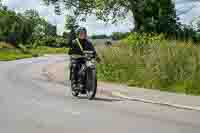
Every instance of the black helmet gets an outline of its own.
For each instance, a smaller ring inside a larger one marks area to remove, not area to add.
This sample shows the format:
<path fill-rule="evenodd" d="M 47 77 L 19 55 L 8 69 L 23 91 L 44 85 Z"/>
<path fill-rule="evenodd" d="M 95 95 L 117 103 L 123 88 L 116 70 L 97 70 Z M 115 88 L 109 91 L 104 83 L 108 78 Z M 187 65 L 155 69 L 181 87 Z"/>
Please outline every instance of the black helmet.
<path fill-rule="evenodd" d="M 87 33 L 87 29 L 84 27 L 80 27 L 79 29 L 78 27 L 77 34 L 80 34 L 78 33 L 83 32 Z"/>

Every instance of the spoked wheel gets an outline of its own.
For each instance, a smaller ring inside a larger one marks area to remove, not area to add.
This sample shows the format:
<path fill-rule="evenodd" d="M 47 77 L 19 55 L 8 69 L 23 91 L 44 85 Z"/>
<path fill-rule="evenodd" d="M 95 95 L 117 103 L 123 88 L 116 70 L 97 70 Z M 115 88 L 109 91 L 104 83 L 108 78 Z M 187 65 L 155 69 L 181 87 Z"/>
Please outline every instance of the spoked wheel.
<path fill-rule="evenodd" d="M 89 69 L 87 72 L 86 88 L 87 96 L 89 100 L 95 99 L 94 98 L 96 94 L 97 89 L 97 85 L 96 70 L 94 69 Z"/>
<path fill-rule="evenodd" d="M 70 70 L 71 68 L 70 72 L 70 76 L 71 86 L 71 92 L 72 96 L 77 97 L 78 97 L 79 93 L 76 89 L 76 87 L 74 81 L 74 75 L 72 74 L 73 72 L 71 67 Z"/>
<path fill-rule="evenodd" d="M 72 96 L 77 97 L 78 97 L 79 93 L 80 92 L 74 91 L 72 91 Z"/>
<path fill-rule="evenodd" d="M 77 97 L 78 97 L 79 93 L 77 90 L 76 91 L 73 83 L 71 83 L 71 90 L 72 96 Z"/>

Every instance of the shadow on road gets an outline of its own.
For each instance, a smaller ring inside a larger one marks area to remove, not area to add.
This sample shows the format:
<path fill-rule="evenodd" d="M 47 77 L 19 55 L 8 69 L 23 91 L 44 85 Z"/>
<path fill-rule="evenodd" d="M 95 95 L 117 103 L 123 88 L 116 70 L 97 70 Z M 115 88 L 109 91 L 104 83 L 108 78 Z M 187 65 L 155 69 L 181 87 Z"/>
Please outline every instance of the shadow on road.
<path fill-rule="evenodd" d="M 112 102 L 123 101 L 119 99 L 107 98 L 96 98 L 93 100 L 98 101 L 111 102 Z"/>
<path fill-rule="evenodd" d="M 114 102 L 121 101 L 123 100 L 111 98 L 103 98 L 97 97 L 93 99 L 93 101 L 97 101 L 108 102 Z M 79 96 L 78 99 L 87 99 L 87 97 L 85 96 Z"/>

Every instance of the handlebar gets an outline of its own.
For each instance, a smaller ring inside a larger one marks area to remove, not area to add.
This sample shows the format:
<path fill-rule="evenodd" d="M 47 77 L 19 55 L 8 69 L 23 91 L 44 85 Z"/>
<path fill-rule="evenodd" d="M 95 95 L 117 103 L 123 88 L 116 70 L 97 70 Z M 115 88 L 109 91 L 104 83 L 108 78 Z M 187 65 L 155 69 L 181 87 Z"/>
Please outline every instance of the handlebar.
<path fill-rule="evenodd" d="M 85 58 L 90 59 L 91 58 L 95 58 L 95 54 L 94 56 L 95 52 L 93 51 L 83 51 L 83 54 L 85 55 L 76 55 L 72 56 L 74 55 L 70 56 L 75 59 L 78 58 Z"/>
<path fill-rule="evenodd" d="M 85 55 L 90 54 L 94 54 L 94 51 L 83 51 L 83 52 Z"/>

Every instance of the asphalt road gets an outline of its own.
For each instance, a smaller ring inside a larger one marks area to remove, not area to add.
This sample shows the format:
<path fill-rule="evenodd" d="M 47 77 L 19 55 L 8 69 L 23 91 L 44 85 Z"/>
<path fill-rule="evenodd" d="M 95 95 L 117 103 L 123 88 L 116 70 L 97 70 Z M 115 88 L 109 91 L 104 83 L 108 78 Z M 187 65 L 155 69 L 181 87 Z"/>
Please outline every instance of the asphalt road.
<path fill-rule="evenodd" d="M 3 133 L 81 133 L 79 132 L 88 133 L 131 133 L 135 132 L 142 133 L 200 133 L 200 113 L 193 111 L 183 110 L 167 107 L 156 105 L 130 101 L 126 101 L 122 99 L 117 100 L 112 98 L 99 97 L 93 101 L 89 101 L 84 97 L 78 98 L 73 98 L 70 94 L 69 86 L 66 85 L 48 81 L 42 74 L 43 68 L 49 64 L 50 64 L 65 60 L 63 57 L 43 57 L 39 58 L 8 62 L 0 62 L 0 132 Z"/>

